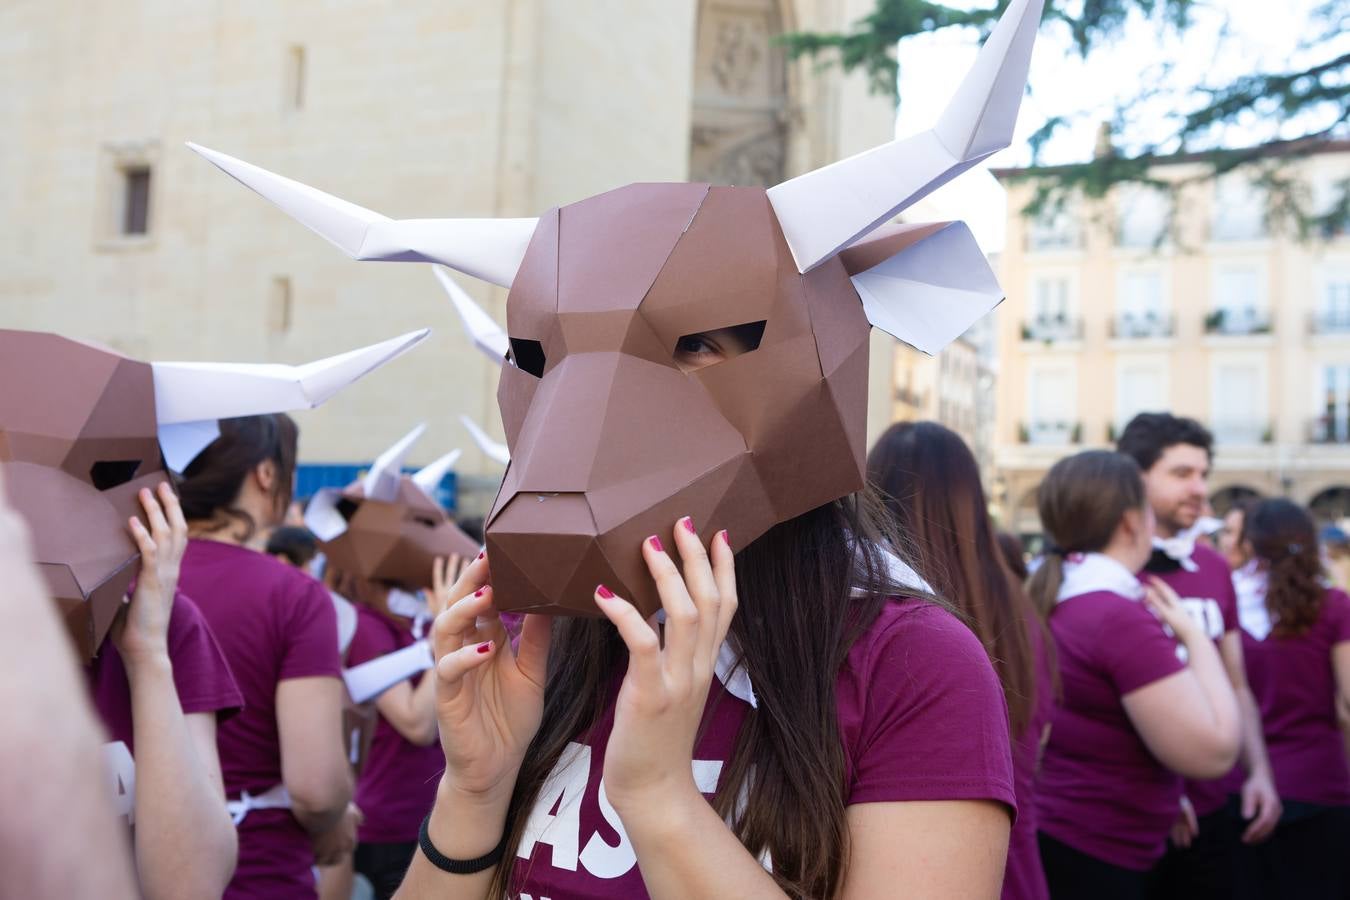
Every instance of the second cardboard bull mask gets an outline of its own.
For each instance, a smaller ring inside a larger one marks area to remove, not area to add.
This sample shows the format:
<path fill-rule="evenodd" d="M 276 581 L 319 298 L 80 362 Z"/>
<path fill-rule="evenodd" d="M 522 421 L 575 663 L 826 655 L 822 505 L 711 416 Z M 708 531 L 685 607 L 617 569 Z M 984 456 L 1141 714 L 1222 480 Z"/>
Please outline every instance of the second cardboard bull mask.
<path fill-rule="evenodd" d="M 139 553 L 125 526 L 129 517 L 141 514 L 137 493 L 168 478 L 166 469 L 181 470 L 218 435 L 217 419 L 315 407 L 343 388 L 423 340 L 425 330 L 307 365 L 141 362 L 103 348 L 47 333 L 0 329 L 0 465 L 4 466 L 9 497 L 32 531 L 36 559 L 82 656 L 94 657 L 139 566 Z"/>
<path fill-rule="evenodd" d="M 441 457 L 411 476 L 401 473 L 407 452 L 425 429 L 420 425 L 377 458 L 363 478 L 343 489 L 324 489 L 314 495 L 306 512 L 306 524 L 319 540 L 329 561 L 342 571 L 372 581 L 383 582 L 410 591 L 430 588 L 435 558 L 457 555 L 470 560 L 479 552 L 479 544 L 457 527 L 432 496 L 437 486 L 459 457 L 458 449 Z"/>
<path fill-rule="evenodd" d="M 592 590 L 603 582 L 651 613 L 660 601 L 639 553 L 643 537 L 667 533 L 678 517 L 690 515 L 704 539 L 723 528 L 740 547 L 782 522 L 862 488 L 864 478 L 868 336 L 873 324 L 922 351 L 934 353 L 1003 299 L 996 280 L 967 228 L 959 223 L 887 225 L 903 209 L 1010 143 L 1042 7 L 1042 0 L 1013 0 L 935 127 L 765 189 L 689 184 L 635 184 L 549 211 L 537 219 L 391 219 L 215 151 L 192 147 L 356 259 L 434 262 L 508 288 L 506 360 L 497 394 L 511 459 L 485 528 L 492 579 L 499 608 L 595 615 Z M 747 352 L 692 372 L 676 364 L 675 354 L 683 342 L 728 327 L 750 336 Z"/>

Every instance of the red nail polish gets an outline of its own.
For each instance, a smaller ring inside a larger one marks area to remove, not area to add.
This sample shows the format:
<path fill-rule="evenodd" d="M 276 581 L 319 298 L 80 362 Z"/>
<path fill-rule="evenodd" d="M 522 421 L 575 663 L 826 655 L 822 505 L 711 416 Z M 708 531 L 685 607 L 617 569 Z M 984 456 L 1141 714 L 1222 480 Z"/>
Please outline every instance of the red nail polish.
<path fill-rule="evenodd" d="M 687 531 L 692 534 L 696 534 L 696 529 L 691 517 L 686 517 L 681 521 Z"/>
<path fill-rule="evenodd" d="M 596 588 L 596 592 L 602 599 L 612 599 L 615 595 L 608 587 L 603 584 L 599 584 Z"/>
<path fill-rule="evenodd" d="M 722 539 L 728 548 L 730 548 L 730 544 L 729 537 L 727 530 L 722 530 L 720 533 Z"/>
<path fill-rule="evenodd" d="M 653 535 L 648 538 L 648 541 L 653 549 L 659 552 L 663 551 L 663 546 L 658 536 Z"/>
<path fill-rule="evenodd" d="M 480 654 L 485 654 L 491 651 L 492 647 L 492 642 L 488 641 L 477 646 L 476 652 Z"/>
<path fill-rule="evenodd" d="M 479 589 L 474 592 L 474 597 L 481 597 L 484 593 L 484 587 Z"/>
<path fill-rule="evenodd" d="M 484 551 L 480 551 L 480 552 L 476 558 L 482 560 L 485 556 L 485 549 Z"/>

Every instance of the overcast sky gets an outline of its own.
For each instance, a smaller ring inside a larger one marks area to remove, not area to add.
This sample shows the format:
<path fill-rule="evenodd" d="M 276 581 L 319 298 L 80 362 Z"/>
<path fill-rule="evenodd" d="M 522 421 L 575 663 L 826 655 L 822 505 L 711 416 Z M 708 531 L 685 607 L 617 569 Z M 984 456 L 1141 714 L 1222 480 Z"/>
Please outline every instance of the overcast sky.
<path fill-rule="evenodd" d="M 1309 15 L 1326 0 L 1214 0 L 1196 5 L 1195 24 L 1181 39 L 1141 17 L 1130 21 L 1120 39 L 1093 52 L 1086 62 L 1078 57 L 1064 26 L 1043 28 L 1034 53 L 1030 78 L 1031 92 L 1024 100 L 1013 147 L 988 160 L 995 167 L 1030 163 L 1026 138 L 1051 116 L 1083 114 L 1043 150 L 1042 163 L 1081 161 L 1091 155 L 1099 122 L 1111 118 L 1116 105 L 1135 96 L 1143 84 L 1172 90 L 1139 107 L 1134 133 L 1144 140 L 1161 140 L 1168 132 L 1167 116 L 1187 102 L 1180 88 L 1199 83 L 1219 84 L 1260 67 L 1283 69 L 1350 50 L 1350 34 L 1341 34 L 1333 46 L 1307 50 L 1305 45 L 1315 31 Z M 970 28 L 914 37 L 901 43 L 901 100 L 896 133 L 902 136 L 931 126 L 948 97 L 926 88 L 937 74 L 940 83 L 951 84 L 967 69 L 977 49 L 978 34 Z M 966 219 L 987 251 L 1002 249 L 1005 220 L 1003 192 L 986 170 L 965 174 L 933 195 L 933 207 L 943 215 Z M 1229 146 L 1249 145 L 1280 136 L 1268 122 L 1248 121 L 1227 130 L 1221 138 Z M 987 0 L 968 4 L 955 0 L 952 5 L 987 5 Z"/>

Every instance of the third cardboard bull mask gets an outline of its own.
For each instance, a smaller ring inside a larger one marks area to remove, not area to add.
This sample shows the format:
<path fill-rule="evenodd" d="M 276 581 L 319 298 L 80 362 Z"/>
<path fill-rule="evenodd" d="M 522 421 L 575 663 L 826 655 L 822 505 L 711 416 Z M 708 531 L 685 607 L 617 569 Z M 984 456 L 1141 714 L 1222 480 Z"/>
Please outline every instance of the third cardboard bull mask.
<path fill-rule="evenodd" d="M 421 424 L 378 458 L 363 478 L 344 489 L 325 489 L 317 493 L 306 510 L 306 524 L 320 540 L 328 560 L 340 570 L 369 580 L 388 583 L 412 592 L 431 587 L 434 559 L 458 555 L 469 561 L 479 552 L 479 545 L 456 525 L 433 498 L 434 490 L 459 457 L 459 450 L 443 456 L 409 477 L 401 472 L 408 449 L 425 430 Z"/>
<path fill-rule="evenodd" d="M 37 562 L 83 657 L 94 657 L 139 566 L 139 553 L 126 528 L 127 519 L 141 512 L 136 493 L 168 478 L 166 469 L 181 470 L 218 435 L 217 419 L 315 407 L 342 388 L 418 343 L 427 333 L 419 332 L 307 365 L 141 362 L 109 350 L 52 334 L 0 329 L 0 465 L 4 465 L 9 498 L 30 526 Z"/>
<path fill-rule="evenodd" d="M 1010 142 L 1042 6 L 1041 0 L 1013 0 L 935 127 L 766 189 L 638 183 L 550 211 L 537 219 L 393 220 L 206 148 L 193 148 L 357 259 L 433 262 L 508 288 L 508 350 L 497 396 L 512 460 L 487 521 L 486 536 L 497 602 L 501 608 L 594 614 L 592 592 L 598 582 L 614 587 L 648 613 L 660 605 L 640 556 L 640 541 L 690 515 L 705 538 L 724 527 L 740 547 L 777 524 L 863 487 L 868 333 L 872 324 L 925 352 L 937 351 L 1003 298 L 995 279 L 968 230 L 960 223 L 887 226 L 900 211 Z M 747 351 L 711 367 L 685 372 L 674 359 L 683 340 L 728 327 L 747 337 Z"/>

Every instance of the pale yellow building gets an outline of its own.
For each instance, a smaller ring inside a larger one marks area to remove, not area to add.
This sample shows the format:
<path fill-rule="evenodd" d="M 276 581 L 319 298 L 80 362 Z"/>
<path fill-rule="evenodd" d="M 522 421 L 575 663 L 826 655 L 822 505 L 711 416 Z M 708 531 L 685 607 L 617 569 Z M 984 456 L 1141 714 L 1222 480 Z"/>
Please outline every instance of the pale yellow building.
<path fill-rule="evenodd" d="M 494 369 L 461 335 L 427 266 L 354 263 L 182 147 L 190 138 L 393 216 L 525 216 L 635 181 L 711 180 L 723 183 L 768 184 L 893 138 L 894 112 L 889 100 L 869 95 L 864 79 L 787 61 L 770 39 L 783 30 L 840 30 L 872 10 L 872 0 L 699 0 L 635 3 L 439 0 L 176 2 L 77 3 L 72 0 L 19 0 L 0 5 L 0 118 L 0 327 L 53 330 L 106 343 L 141 358 L 304 361 L 430 324 L 437 330 L 428 344 L 301 420 L 304 461 L 358 463 L 370 459 L 420 419 L 431 426 L 411 458 L 422 463 L 454 446 L 466 446 L 460 508 L 481 512 L 490 501 L 501 468 L 478 454 L 455 420 L 466 412 L 499 434 Z M 891 340 L 878 336 L 874 343 L 873 434 L 890 419 Z M 465 278 L 463 283 L 500 319 L 505 293 Z"/>
<path fill-rule="evenodd" d="M 996 485 L 1002 519 L 1024 534 L 1038 530 L 1034 492 L 1048 466 L 1080 448 L 1109 445 L 1125 422 L 1140 411 L 1169 410 L 1207 423 L 1217 437 L 1212 501 L 1218 510 L 1243 493 L 1287 494 L 1330 519 L 1350 514 L 1350 235 L 1316 234 L 1301 242 L 1267 226 L 1267 195 L 1242 169 L 1214 180 L 1192 178 L 1203 171 L 1197 161 L 1178 158 L 1152 172 L 1159 179 L 1186 181 L 1175 207 L 1158 191 L 1136 186 L 1119 188 L 1101 202 L 1071 204 L 1033 219 L 1020 215 L 1031 194 L 1035 170 L 996 171 L 1009 190 L 1008 235 L 1000 276 L 1009 297 L 999 311 L 999 379 L 995 445 Z M 1287 147 L 1272 145 L 1261 152 L 1261 168 L 1293 177 L 1309 191 L 1314 209 L 1328 205 L 1350 173 L 1350 142 L 1324 142 L 1303 157 L 1286 157 Z"/>

